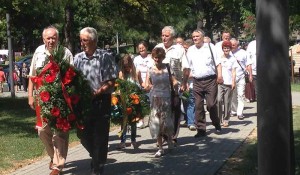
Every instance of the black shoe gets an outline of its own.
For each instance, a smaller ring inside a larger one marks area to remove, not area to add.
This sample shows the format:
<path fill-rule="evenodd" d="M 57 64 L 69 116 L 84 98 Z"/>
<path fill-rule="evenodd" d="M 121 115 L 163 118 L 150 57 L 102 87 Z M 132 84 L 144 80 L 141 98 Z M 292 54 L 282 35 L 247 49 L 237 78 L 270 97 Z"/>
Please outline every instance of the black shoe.
<path fill-rule="evenodd" d="M 238 115 L 238 119 L 241 120 L 245 119 L 244 118 L 244 116 L 242 115 Z"/>
<path fill-rule="evenodd" d="M 172 139 L 173 146 L 176 147 L 177 147 L 177 139 Z"/>
<path fill-rule="evenodd" d="M 217 132 L 221 132 L 222 128 L 221 130 L 221 126 L 222 125 L 218 124 L 214 126 L 216 127 L 215 128 Z"/>
<path fill-rule="evenodd" d="M 99 175 L 103 174 L 104 170 L 104 164 L 99 164 L 99 165 L 93 168 L 92 169 L 91 175 Z"/>
<path fill-rule="evenodd" d="M 197 138 L 206 136 L 206 131 L 202 130 L 197 130 L 197 134 L 193 137 Z"/>

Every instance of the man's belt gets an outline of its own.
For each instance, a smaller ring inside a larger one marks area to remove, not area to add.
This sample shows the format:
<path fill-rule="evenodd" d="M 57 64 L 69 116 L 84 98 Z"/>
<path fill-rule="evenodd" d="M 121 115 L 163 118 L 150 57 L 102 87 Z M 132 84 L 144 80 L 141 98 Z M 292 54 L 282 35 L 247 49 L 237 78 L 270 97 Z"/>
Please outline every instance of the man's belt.
<path fill-rule="evenodd" d="M 217 77 L 215 73 L 214 75 L 210 75 L 202 78 L 195 78 L 194 76 L 194 80 L 195 79 L 198 81 L 203 81 L 207 80 L 214 79 Z"/>

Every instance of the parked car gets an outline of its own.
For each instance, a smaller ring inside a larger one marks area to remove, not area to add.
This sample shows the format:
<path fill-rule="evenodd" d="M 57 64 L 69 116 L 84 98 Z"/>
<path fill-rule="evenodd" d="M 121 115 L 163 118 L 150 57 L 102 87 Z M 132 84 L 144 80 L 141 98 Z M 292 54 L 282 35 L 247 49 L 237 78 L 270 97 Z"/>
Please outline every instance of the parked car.
<path fill-rule="evenodd" d="M 24 61 L 29 68 L 31 63 L 32 57 L 34 55 L 30 55 L 26 56 L 20 59 L 20 60 L 14 63 L 20 68 L 22 68 L 23 62 L 24 64 Z"/>

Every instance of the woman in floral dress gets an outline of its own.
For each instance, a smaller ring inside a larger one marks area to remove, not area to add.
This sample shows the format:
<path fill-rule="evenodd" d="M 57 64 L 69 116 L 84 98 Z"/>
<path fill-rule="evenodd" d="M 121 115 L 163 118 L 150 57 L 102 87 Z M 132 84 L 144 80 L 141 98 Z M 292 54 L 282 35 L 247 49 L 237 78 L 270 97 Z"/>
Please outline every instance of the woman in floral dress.
<path fill-rule="evenodd" d="M 162 145 L 163 135 L 166 135 L 168 139 L 168 148 L 173 150 L 173 144 L 171 140 L 173 132 L 174 125 L 173 124 L 173 118 L 171 106 L 171 91 L 170 80 L 173 84 L 177 83 L 173 75 L 170 79 L 167 65 L 162 63 L 162 62 L 165 57 L 165 52 L 163 48 L 154 48 L 152 52 L 152 58 L 156 64 L 149 70 L 147 77 L 148 81 L 147 82 L 147 86 L 150 90 L 150 105 L 151 111 L 150 115 L 149 124 L 150 131 L 152 138 L 157 139 L 157 143 L 159 148 L 154 157 L 161 157 L 164 153 L 163 147 Z"/>

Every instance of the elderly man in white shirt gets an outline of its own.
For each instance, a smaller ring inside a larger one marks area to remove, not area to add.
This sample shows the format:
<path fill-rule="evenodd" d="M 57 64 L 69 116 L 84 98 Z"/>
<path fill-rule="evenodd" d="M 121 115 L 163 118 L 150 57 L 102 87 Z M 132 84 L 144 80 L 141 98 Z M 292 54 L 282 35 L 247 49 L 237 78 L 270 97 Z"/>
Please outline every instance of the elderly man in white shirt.
<path fill-rule="evenodd" d="M 174 84 L 175 94 L 175 109 L 174 114 L 175 112 L 174 119 L 175 117 L 174 126 L 174 132 L 173 141 L 176 146 L 179 130 L 181 111 L 181 101 L 179 98 L 178 93 L 180 89 L 180 81 L 181 83 L 183 78 L 187 80 L 187 79 L 189 75 L 189 67 L 185 53 L 185 50 L 182 45 L 174 43 L 175 31 L 173 27 L 171 26 L 165 26 L 162 30 L 162 36 L 161 34 L 162 42 L 154 47 L 160 47 L 164 49 L 166 53 L 165 60 L 164 58 L 163 63 L 171 65 L 170 66 L 172 74 L 176 77 L 176 79 L 179 83 L 175 85 Z M 185 84 L 187 84 L 187 81 L 185 81 Z"/>
<path fill-rule="evenodd" d="M 230 41 L 231 37 L 231 36 L 230 32 L 226 31 L 225 30 L 222 34 L 222 40 L 216 43 L 215 46 L 217 52 L 217 56 L 220 57 L 222 54 L 223 56 L 222 43 L 225 41 Z"/>
<path fill-rule="evenodd" d="M 34 96 L 38 96 L 38 94 L 34 94 L 34 90 L 38 90 L 38 85 L 34 83 L 29 78 L 28 91 L 28 103 L 32 109 L 36 110 L 37 117 L 37 121 L 36 128 L 38 130 L 38 134 L 44 145 L 49 156 L 51 160 L 49 164 L 49 169 L 53 170 L 49 175 L 56 175 L 60 174 L 65 164 L 68 150 L 69 136 L 69 132 L 65 132 L 57 130 L 52 131 L 47 122 L 43 121 L 40 115 L 41 108 L 35 101 Z M 42 35 L 44 44 L 38 47 L 35 52 L 32 59 L 29 76 L 31 78 L 37 76 L 37 69 L 43 69 L 47 65 L 49 61 L 49 57 L 54 51 L 58 44 L 59 38 L 59 33 L 57 29 L 53 26 L 49 26 L 43 30 L 43 34 Z M 73 56 L 71 52 L 65 47 L 63 59 L 67 60 L 71 64 L 73 64 Z"/>
<path fill-rule="evenodd" d="M 205 35 L 203 31 L 199 29 L 200 30 L 195 30 L 192 34 L 194 45 L 190 47 L 187 52 L 187 57 L 189 64 L 190 70 L 194 79 L 193 82 L 193 86 L 195 101 L 195 124 L 197 129 L 197 133 L 195 136 L 195 138 L 206 136 L 206 122 L 204 106 L 204 99 L 206 99 L 207 109 L 209 113 L 213 124 L 217 132 L 221 131 L 220 121 L 218 117 L 217 100 L 217 93 L 218 83 L 223 83 L 222 70 L 219 59 L 217 57 L 216 51 L 213 45 L 208 43 L 204 43 L 203 39 Z M 185 83 L 183 89 L 187 89 Z M 187 78 L 183 80 L 186 82 Z"/>
<path fill-rule="evenodd" d="M 241 120 L 244 118 L 243 113 L 244 108 L 245 92 L 245 85 L 246 85 L 244 72 L 247 71 L 249 74 L 249 81 L 252 81 L 252 70 L 251 66 L 252 62 L 247 56 L 247 52 L 243 49 L 240 48 L 239 42 L 237 39 L 233 38 L 230 40 L 232 44 L 232 48 L 231 52 L 233 56 L 237 61 L 239 65 L 236 70 L 236 87 L 233 92 L 232 98 L 231 113 L 233 115 L 237 115 L 237 117 Z"/>

